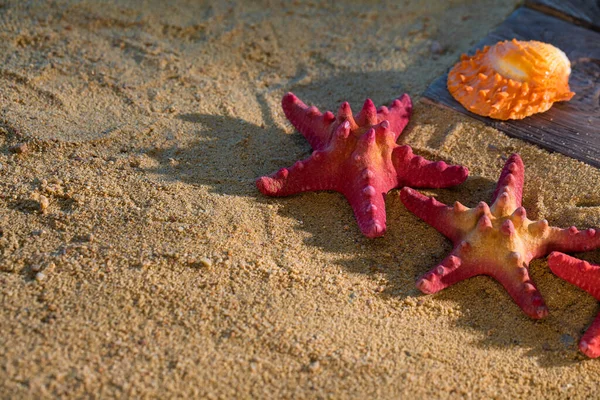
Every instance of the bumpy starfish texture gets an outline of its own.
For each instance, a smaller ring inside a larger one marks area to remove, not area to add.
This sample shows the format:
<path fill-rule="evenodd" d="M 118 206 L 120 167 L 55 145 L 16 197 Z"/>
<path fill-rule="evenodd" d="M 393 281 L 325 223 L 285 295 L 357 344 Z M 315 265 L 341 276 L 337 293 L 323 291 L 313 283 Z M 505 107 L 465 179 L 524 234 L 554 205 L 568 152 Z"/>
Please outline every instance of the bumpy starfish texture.
<path fill-rule="evenodd" d="M 548 265 L 554 274 L 586 291 L 598 300 L 600 300 L 600 266 L 575 258 L 559 252 L 553 252 L 548 258 Z M 600 356 L 600 313 L 592 323 L 583 336 L 579 343 L 580 350 L 590 358 L 596 358 Z"/>
<path fill-rule="evenodd" d="M 437 266 L 419 278 L 416 285 L 424 293 L 435 293 L 455 283 L 477 275 L 488 275 L 500 282 L 514 300 L 528 316 L 538 319 L 547 315 L 548 311 L 543 299 L 529 276 L 528 268 L 529 262 L 533 259 L 542 257 L 554 250 L 569 252 L 586 250 L 600 247 L 600 234 L 592 229 L 581 231 L 574 227 L 563 229 L 549 226 L 547 220 L 533 221 L 526 218 L 526 210 L 521 205 L 524 180 L 524 165 L 519 155 L 514 154 L 507 161 L 502 171 L 492 199 L 491 207 L 482 201 L 474 208 L 468 208 L 458 202 L 451 207 L 423 195 L 409 188 L 404 188 L 400 195 L 402 201 L 408 209 L 455 243 L 450 255 Z"/>
<path fill-rule="evenodd" d="M 272 196 L 285 196 L 307 191 L 332 190 L 343 194 L 352 207 L 360 229 L 364 235 L 371 238 L 384 235 L 386 228 L 386 219 L 384 195 L 393 188 L 405 186 L 439 188 L 460 184 L 467 178 L 468 171 L 465 167 L 448 165 L 444 162 L 431 162 L 413 154 L 409 145 L 399 146 L 396 141 L 409 121 L 412 109 L 411 99 L 406 94 L 395 100 L 389 108 L 384 106 L 376 109 L 372 101 L 367 98 L 360 113 L 354 117 L 347 101 L 342 104 L 336 117 L 332 112 L 321 113 L 316 107 L 309 107 L 291 93 L 283 97 L 282 104 L 285 115 L 309 142 L 314 151 L 308 159 L 296 162 L 291 168 L 282 168 L 271 176 L 259 178 L 256 183 L 259 190 L 264 194 Z"/>

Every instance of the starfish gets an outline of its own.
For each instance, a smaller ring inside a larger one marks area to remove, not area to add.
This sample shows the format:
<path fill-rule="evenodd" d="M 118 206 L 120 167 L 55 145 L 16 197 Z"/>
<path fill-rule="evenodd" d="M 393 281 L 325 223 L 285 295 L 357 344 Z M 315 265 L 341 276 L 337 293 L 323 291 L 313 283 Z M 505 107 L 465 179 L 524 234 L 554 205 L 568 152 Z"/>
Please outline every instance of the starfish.
<path fill-rule="evenodd" d="M 586 250 L 600 246 L 600 234 L 593 229 L 581 231 L 574 227 L 563 229 L 549 226 L 548 220 L 533 221 L 527 218 L 525 208 L 521 205 L 524 180 L 524 166 L 519 154 L 513 154 L 506 162 L 492 197 L 492 206 L 481 201 L 475 208 L 468 208 L 457 201 L 452 208 L 408 188 L 404 188 L 399 195 L 406 208 L 451 240 L 455 244 L 451 254 L 438 265 L 418 279 L 416 285 L 423 292 L 428 294 L 435 293 L 453 284 L 477 275 L 488 275 L 500 282 L 514 300 L 529 317 L 536 319 L 542 318 L 547 315 L 548 310 L 541 295 L 530 278 L 528 270 L 529 262 L 533 259 L 542 257 L 554 250 L 569 252 Z"/>
<path fill-rule="evenodd" d="M 285 115 L 310 143 L 314 151 L 308 159 L 296 162 L 291 168 L 283 168 L 272 175 L 259 178 L 256 182 L 258 188 L 263 194 L 273 196 L 285 196 L 307 191 L 332 190 L 343 194 L 352 207 L 360 229 L 364 235 L 371 238 L 384 235 L 386 228 L 386 219 L 384 195 L 391 189 L 404 186 L 440 188 L 459 184 L 465 180 L 468 174 L 467 168 L 459 166 L 449 166 L 444 161 L 432 162 L 414 154 L 410 146 L 396 144 L 397 139 L 408 123 L 412 108 L 410 97 L 406 94 L 395 100 L 389 108 L 384 106 L 376 109 L 372 101 L 367 98 L 360 113 L 354 117 L 348 102 L 342 104 L 336 117 L 332 112 L 321 113 L 316 107 L 308 107 L 293 94 L 289 93 L 283 97 L 282 104 Z"/>
<path fill-rule="evenodd" d="M 575 258 L 559 252 L 552 252 L 548 258 L 548 265 L 554 274 L 588 292 L 598 300 L 600 300 L 600 266 Z M 579 349 L 590 358 L 596 358 L 600 356 L 600 313 L 592 323 L 579 342 Z"/>

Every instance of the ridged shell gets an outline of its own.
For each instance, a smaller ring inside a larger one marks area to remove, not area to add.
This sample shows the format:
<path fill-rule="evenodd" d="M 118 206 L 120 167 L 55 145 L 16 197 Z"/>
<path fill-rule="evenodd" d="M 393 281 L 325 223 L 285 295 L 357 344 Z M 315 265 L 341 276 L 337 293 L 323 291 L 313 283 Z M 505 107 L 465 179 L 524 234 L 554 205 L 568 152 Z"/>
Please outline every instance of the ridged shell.
<path fill-rule="evenodd" d="M 563 51 L 549 44 L 537 41 L 520 41 L 514 40 L 500 42 L 493 46 L 485 46 L 483 50 L 472 56 L 462 55 L 461 60 L 449 72 L 447 86 L 454 98 L 470 111 L 480 115 L 503 120 L 524 118 L 532 114 L 548 110 L 554 102 L 570 100 L 575 93 L 571 92 L 568 83 L 571 70 L 569 60 Z"/>

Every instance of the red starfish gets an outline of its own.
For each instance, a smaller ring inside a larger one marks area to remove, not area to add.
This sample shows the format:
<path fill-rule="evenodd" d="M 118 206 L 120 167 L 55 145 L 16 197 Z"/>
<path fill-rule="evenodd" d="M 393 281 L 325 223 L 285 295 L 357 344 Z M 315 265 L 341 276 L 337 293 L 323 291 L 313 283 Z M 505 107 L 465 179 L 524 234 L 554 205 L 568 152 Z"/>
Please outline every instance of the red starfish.
<path fill-rule="evenodd" d="M 409 210 L 429 224 L 453 242 L 455 246 L 450 255 L 440 264 L 418 279 L 416 286 L 425 293 L 435 293 L 459 281 L 478 275 L 489 275 L 501 283 L 514 300 L 529 317 L 538 319 L 547 315 L 548 310 L 540 294 L 529 277 L 528 264 L 533 259 L 541 257 L 554 250 L 568 251 L 583 251 L 600 246 L 600 235 L 594 230 L 579 231 L 574 227 L 563 229 L 548 226 L 547 220 L 533 222 L 526 217 L 526 210 L 521 206 L 524 177 L 524 165 L 519 155 L 513 154 L 507 161 L 502 171 L 495 191 L 492 197 L 492 207 L 481 201 L 477 207 L 470 209 L 457 202 L 451 208 L 433 198 L 429 198 L 409 188 L 404 188 L 401 192 L 401 200 Z"/>
<path fill-rule="evenodd" d="M 552 252 L 548 258 L 548 264 L 553 273 L 565 280 L 581 288 L 589 293 L 600 301 L 600 266 L 557 252 Z M 590 358 L 596 358 L 600 356 L 600 313 L 592 323 L 583 336 L 579 343 L 580 350 Z"/>
<path fill-rule="evenodd" d="M 393 102 L 390 108 L 384 106 L 377 110 L 370 98 L 365 101 L 362 111 L 354 117 L 347 101 L 341 105 L 337 117 L 331 112 L 320 113 L 316 107 L 308 107 L 293 94 L 289 93 L 283 97 L 282 106 L 286 116 L 308 141 L 314 150 L 310 158 L 297 162 L 290 168 L 283 168 L 271 176 L 259 178 L 256 183 L 259 190 L 264 194 L 272 196 L 285 196 L 305 191 L 330 190 L 340 192 L 346 197 L 353 209 L 361 231 L 368 237 L 377 237 L 385 234 L 386 222 L 384 195 L 391 189 L 405 185 L 436 188 L 452 186 L 464 182 L 469 170 L 460 166 L 449 166 L 444 162 L 430 162 L 419 156 L 414 155 L 409 145 L 399 146 L 395 142 L 408 123 L 412 108 L 411 99 L 405 94 Z"/>

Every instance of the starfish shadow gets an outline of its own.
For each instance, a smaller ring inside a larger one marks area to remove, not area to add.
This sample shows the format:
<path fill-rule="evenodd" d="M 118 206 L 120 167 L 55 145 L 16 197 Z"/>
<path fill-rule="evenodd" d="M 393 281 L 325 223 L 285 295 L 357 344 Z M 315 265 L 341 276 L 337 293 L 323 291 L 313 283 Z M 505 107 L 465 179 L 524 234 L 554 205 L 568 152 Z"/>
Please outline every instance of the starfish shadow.
<path fill-rule="evenodd" d="M 534 320 L 525 315 L 506 293 L 503 287 L 491 278 L 483 276 L 475 277 L 446 289 L 435 296 L 438 301 L 448 301 L 460 304 L 460 313 L 454 324 L 461 329 L 480 332 L 480 338 L 471 344 L 484 349 L 496 348 L 501 350 L 515 347 L 523 349 L 526 356 L 535 359 L 540 367 L 551 368 L 576 364 L 586 359 L 578 349 L 577 344 L 582 334 L 594 317 L 595 311 L 577 317 L 567 316 L 581 299 L 576 290 L 565 288 L 560 293 L 571 292 L 569 296 L 578 299 L 564 309 L 556 309 L 552 307 L 551 295 L 553 291 L 549 286 L 566 286 L 548 270 L 546 260 L 538 260 L 530 263 L 530 275 L 539 286 L 548 303 L 550 310 L 549 316 L 541 320 Z M 567 325 L 564 320 L 570 320 Z M 590 299 L 590 303 L 595 301 Z"/>
<path fill-rule="evenodd" d="M 294 159 L 295 153 L 282 155 L 279 160 L 266 161 L 260 153 L 260 149 L 264 143 L 272 142 L 271 137 L 284 137 L 282 141 L 290 143 L 286 147 L 292 147 L 302 153 L 311 151 L 308 144 L 303 143 L 304 138 L 293 135 L 284 135 L 282 131 L 274 126 L 261 127 L 240 119 L 223 116 L 191 113 L 179 115 L 180 120 L 200 125 L 201 131 L 196 138 L 189 143 L 158 149 L 141 149 L 140 153 L 145 153 L 158 161 L 159 165 L 146 171 L 157 173 L 171 180 L 177 180 L 196 185 L 208 185 L 214 193 L 247 196 L 259 195 L 254 183 L 256 177 L 267 173 L 281 162 Z"/>
<path fill-rule="evenodd" d="M 425 250 L 415 255 L 410 250 L 421 248 L 419 235 L 408 231 L 406 221 L 413 218 L 398 199 L 398 190 L 393 190 L 386 195 L 388 227 L 386 235 L 375 240 L 368 239 L 360 233 L 351 207 L 341 194 L 333 192 L 309 192 L 283 198 L 264 197 L 256 188 L 254 180 L 311 155 L 311 147 L 299 132 L 286 133 L 276 121 L 275 112 L 267 100 L 268 92 L 256 95 L 264 123 L 260 126 L 238 118 L 194 113 L 181 114 L 177 118 L 198 131 L 198 138 L 183 146 L 175 146 L 164 149 L 152 149 L 140 150 L 159 161 L 158 165 L 146 171 L 160 174 L 172 180 L 179 180 L 190 184 L 210 186 L 212 191 L 220 194 L 253 197 L 260 203 L 277 204 L 279 215 L 298 221 L 297 229 L 310 234 L 305 240 L 306 244 L 340 256 L 337 263 L 350 272 L 363 274 L 382 282 L 381 296 L 400 297 L 419 294 L 414 285 L 414 278 L 421 273 L 419 264 L 413 265 L 411 258 L 421 259 Z M 292 90 L 308 103 L 316 105 L 322 110 L 336 110 L 341 101 L 348 100 L 357 110 L 367 97 L 372 98 L 377 105 L 385 104 L 402 94 L 409 83 L 402 81 L 402 75 L 395 71 L 373 73 L 352 73 L 307 83 L 294 83 L 289 87 L 271 89 L 280 97 L 284 90 Z M 474 198 L 480 195 L 478 178 L 470 178 L 466 183 L 457 187 L 435 191 L 442 201 L 464 200 L 466 193 L 474 191 Z M 409 123 L 406 134 L 412 129 Z M 490 194 L 493 189 L 490 180 Z"/>
<path fill-rule="evenodd" d="M 582 333 L 596 314 L 597 305 L 594 299 L 588 299 L 589 314 L 581 311 L 581 296 L 577 297 L 577 289 L 569 288 L 548 269 L 545 259 L 538 259 L 531 262 L 529 271 L 532 278 L 537 284 L 550 309 L 550 315 L 541 320 L 530 319 L 510 298 L 500 283 L 489 277 L 479 276 L 458 283 L 432 296 L 423 295 L 421 301 L 433 301 L 454 304 L 458 312 L 453 324 L 460 329 L 480 332 L 473 345 L 486 349 L 494 348 L 501 349 L 513 347 L 524 349 L 527 356 L 534 358 L 540 367 L 553 367 L 573 364 L 586 359 L 578 350 L 577 345 Z M 407 254 L 407 259 L 418 260 L 412 282 L 419 276 L 441 261 L 452 248 L 452 243 L 424 222 L 413 216 L 412 227 L 409 234 L 418 238 L 428 238 L 428 252 L 419 259 L 418 254 Z M 460 195 L 456 196 L 447 190 L 435 191 L 437 199 L 446 204 L 452 204 L 456 198 L 469 207 L 476 206 L 480 199 L 490 198 L 495 186 L 494 181 L 481 178 L 471 177 L 462 185 L 454 189 L 460 191 Z M 600 250 L 583 253 L 586 259 L 592 262 L 600 260 Z M 416 240 L 412 245 L 408 245 L 406 251 L 414 253 L 419 244 Z M 528 203 L 536 200 L 525 196 L 524 206 L 533 209 Z M 573 301 L 565 306 L 565 296 L 573 297 Z M 434 238 L 439 238 L 438 242 L 433 243 Z"/>
<path fill-rule="evenodd" d="M 208 185 L 215 193 L 253 197 L 260 203 L 277 204 L 279 215 L 298 221 L 297 229 L 311 234 L 305 240 L 306 244 L 341 256 L 337 262 L 351 273 L 361 273 L 386 282 L 382 291 L 383 296 L 399 296 L 417 293 L 414 284 L 415 271 L 397 266 L 405 257 L 400 255 L 406 233 L 397 228 L 409 215 L 400 202 L 396 189 L 386 195 L 388 230 L 386 236 L 373 241 L 360 234 L 351 206 L 341 194 L 333 192 L 308 192 L 284 198 L 265 197 L 256 188 L 254 180 L 311 155 L 311 147 L 299 132 L 287 133 L 275 121 L 273 108 L 266 99 L 267 94 L 258 94 L 257 99 L 264 123 L 260 126 L 237 118 L 193 113 L 182 114 L 176 117 L 198 131 L 198 138 L 185 146 L 175 146 L 165 149 L 141 150 L 158 161 L 159 165 L 146 171 L 195 185 Z M 388 104 L 403 93 L 408 82 L 402 82 L 401 74 L 393 72 L 346 74 L 307 84 L 294 84 L 284 90 L 293 90 L 309 103 L 317 105 L 322 110 L 335 110 L 343 100 L 349 100 L 358 110 L 366 98 L 372 98 L 376 104 Z M 453 193 L 456 189 L 447 189 L 439 192 Z M 380 82 L 394 82 L 390 85 L 381 85 Z M 455 198 L 461 198 L 457 192 Z"/>
<path fill-rule="evenodd" d="M 198 131 L 198 137 L 184 146 L 176 146 L 164 149 L 151 149 L 144 151 L 160 163 L 148 172 L 158 173 L 168 178 L 196 185 L 209 186 L 214 193 L 251 197 L 264 204 L 276 204 L 278 215 L 297 221 L 296 230 L 303 232 L 305 244 L 339 256 L 335 262 L 350 273 L 365 275 L 377 283 L 380 297 L 399 299 L 420 294 L 415 287 L 415 278 L 440 261 L 451 248 L 450 242 L 407 211 L 399 200 L 397 190 L 390 191 L 386 197 L 388 231 L 385 236 L 374 240 L 364 237 L 358 229 L 351 207 L 341 194 L 330 192 L 308 192 L 284 198 L 264 197 L 256 188 L 254 180 L 311 155 L 311 147 L 299 132 L 286 133 L 275 117 L 272 104 L 263 93 L 256 96 L 265 122 L 260 126 L 238 118 L 194 113 L 181 114 L 177 118 Z M 525 316 L 506 294 L 500 285 L 487 277 L 478 277 L 447 289 L 435 297 L 436 301 L 448 301 L 459 304 L 462 310 L 469 310 L 458 317 L 455 324 L 462 329 L 482 331 L 483 336 L 479 344 L 482 348 L 514 346 L 526 349 L 527 354 L 538 359 L 540 364 L 548 367 L 569 364 L 580 360 L 576 346 L 579 332 L 565 334 L 561 329 L 560 317 L 553 314 L 543 321 L 534 321 Z M 334 109 L 344 100 L 360 105 L 366 97 L 373 98 L 376 104 L 385 104 L 402 93 L 402 81 L 392 88 L 376 89 L 374 85 L 361 85 L 366 80 L 376 82 L 393 80 L 392 73 L 377 75 L 356 74 L 307 84 L 294 84 L 284 90 L 292 90 L 308 103 L 317 105 L 321 110 Z M 495 180 L 472 176 L 464 184 L 451 188 L 426 191 L 437 195 L 438 200 L 451 205 L 456 199 L 472 208 L 482 199 L 490 198 L 495 186 Z M 541 264 L 532 264 L 531 274 L 544 294 L 545 282 L 555 280 L 545 268 L 544 260 Z M 495 312 L 488 311 L 494 306 L 503 308 Z M 541 326 L 552 327 L 548 329 L 537 329 Z M 380 90 L 374 94 L 368 90 Z M 584 321 L 581 331 L 587 326 Z"/>
<path fill-rule="evenodd" d="M 146 169 L 147 172 L 160 174 L 170 180 L 177 180 L 192 184 L 209 186 L 211 191 L 221 194 L 255 197 L 259 202 L 277 203 L 283 206 L 283 213 L 304 222 L 302 229 L 312 232 L 321 228 L 310 224 L 310 215 L 316 216 L 323 226 L 332 226 L 341 221 L 341 227 L 350 226 L 354 230 L 356 223 L 351 209 L 341 194 L 329 192 L 305 193 L 283 199 L 265 197 L 256 189 L 255 178 L 273 173 L 283 167 L 291 165 L 297 160 L 309 157 L 312 150 L 305 138 L 295 130 L 288 134 L 283 130 L 284 117 L 275 118 L 280 102 L 267 101 L 272 94 L 278 100 L 286 90 L 292 90 L 301 95 L 306 101 L 323 109 L 336 110 L 342 100 L 348 100 L 358 108 L 368 96 L 380 104 L 386 104 L 403 93 L 408 82 L 403 82 L 401 73 L 393 71 L 370 73 L 347 73 L 304 84 L 306 78 L 303 74 L 297 79 L 291 79 L 286 87 L 279 85 L 256 95 L 263 122 L 262 126 L 234 117 L 193 113 L 180 114 L 176 118 L 184 123 L 183 129 L 195 129 L 198 137 L 187 143 L 166 148 L 145 148 L 138 151 L 156 159 L 159 165 Z M 321 247 L 333 250 L 336 246 L 330 247 L 339 238 L 331 238 L 331 229 L 324 235 Z M 320 213 L 314 213 L 322 202 L 328 203 Z M 381 82 L 390 82 L 390 85 L 381 85 Z M 329 206 L 334 201 L 340 205 Z"/>
<path fill-rule="evenodd" d="M 341 102 L 347 100 L 358 110 L 366 98 L 372 98 L 376 104 L 387 104 L 405 92 L 403 88 L 411 83 L 403 81 L 400 73 L 391 71 L 365 73 L 347 73 L 304 84 L 303 71 L 298 79 L 291 79 L 288 86 L 278 85 L 256 95 L 263 122 L 262 127 L 242 119 L 228 116 L 193 113 L 180 114 L 175 118 L 187 123 L 184 128 L 197 129 L 197 139 L 183 146 L 174 146 L 164 149 L 140 149 L 139 153 L 144 153 L 156 159 L 160 165 L 147 171 L 161 174 L 169 179 L 178 180 L 193 184 L 210 185 L 215 193 L 262 197 L 254 185 L 255 178 L 273 173 L 283 167 L 292 165 L 295 161 L 310 156 L 312 149 L 304 137 L 294 130 L 291 134 L 284 132 L 282 125 L 284 119 L 280 116 L 278 124 L 274 115 L 280 113 L 278 100 L 271 104 L 266 98 L 272 95 L 279 99 L 285 91 L 294 91 L 307 102 L 325 110 L 337 110 Z M 275 111 L 272 104 L 277 104 Z"/>
<path fill-rule="evenodd" d="M 158 161 L 157 166 L 145 170 L 149 173 L 159 174 L 169 180 L 179 181 L 194 185 L 209 186 L 211 191 L 221 194 L 249 197 L 262 204 L 276 205 L 279 216 L 298 222 L 294 229 L 309 234 L 304 240 L 305 244 L 339 256 L 336 263 L 352 273 L 361 273 L 386 282 L 383 291 L 384 295 L 392 296 L 416 294 L 414 287 L 414 270 L 409 273 L 397 267 L 397 250 L 403 234 L 397 231 L 397 220 L 408 216 L 399 199 L 397 189 L 387 195 L 388 220 L 391 224 L 385 237 L 374 240 L 364 237 L 359 230 L 352 209 L 342 194 L 327 191 L 309 192 L 281 198 L 263 196 L 254 185 L 256 178 L 273 172 L 284 166 L 292 165 L 297 159 L 307 158 L 312 150 L 302 135 L 296 132 L 289 134 L 273 124 L 262 127 L 237 118 L 199 114 L 184 114 L 179 116 L 181 120 L 202 126 L 202 136 L 184 146 L 174 146 L 162 149 L 143 149 L 139 150 Z"/>
<path fill-rule="evenodd" d="M 335 262 L 350 273 L 362 274 L 377 283 L 380 297 L 399 299 L 420 294 L 415 287 L 415 279 L 442 259 L 451 248 L 450 242 L 407 211 L 399 200 L 397 190 L 390 191 L 386 197 L 388 229 L 385 236 L 374 240 L 364 237 L 358 229 L 351 207 L 342 195 L 334 192 L 310 192 L 283 198 L 264 197 L 255 187 L 255 179 L 309 156 L 312 148 L 298 132 L 288 133 L 278 126 L 264 97 L 258 96 L 265 124 L 261 126 L 236 118 L 192 113 L 178 115 L 179 119 L 201 128 L 196 139 L 184 146 L 142 150 L 160 163 L 148 171 L 191 184 L 210 186 L 212 191 L 221 194 L 252 197 L 259 203 L 278 205 L 278 215 L 297 221 L 296 229 L 303 232 L 305 244 L 340 256 Z M 582 360 L 576 348 L 580 332 L 565 334 L 561 329 L 561 318 L 552 314 L 543 321 L 534 321 L 525 316 L 506 294 L 500 285 L 488 277 L 477 277 L 447 289 L 435 297 L 436 301 L 451 301 L 470 311 L 459 316 L 455 323 L 459 328 L 482 331 L 483 336 L 479 344 L 482 348 L 516 346 L 528 349 L 527 354 L 539 360 L 540 365 L 549 367 L 569 364 Z M 451 205 L 456 199 L 473 208 L 481 199 L 490 198 L 496 184 L 493 180 L 472 176 L 464 184 L 451 188 L 425 191 L 436 195 L 440 201 Z M 292 90 L 308 97 L 307 101 L 324 109 L 334 108 L 338 100 L 334 86 L 324 94 L 314 88 L 303 86 Z M 555 280 L 542 262 L 543 268 L 532 264 L 532 275 L 544 294 L 545 282 Z M 500 304 L 504 309 L 490 313 L 490 307 Z M 311 97 L 313 90 L 324 98 Z M 388 100 L 382 96 L 377 103 L 384 103 Z M 552 329 L 538 329 L 541 325 Z M 323 105 L 318 103 L 325 100 L 329 103 Z M 587 326 L 584 320 L 580 330 Z M 352 100 L 360 103 L 364 98 Z"/>
<path fill-rule="evenodd" d="M 529 270 L 531 278 L 536 282 L 550 309 L 549 315 L 541 320 L 531 319 L 514 303 L 500 283 L 487 276 L 477 276 L 453 285 L 434 295 L 436 301 L 457 303 L 460 311 L 454 325 L 463 330 L 480 332 L 481 338 L 473 344 L 483 349 L 495 348 L 500 349 L 515 347 L 526 349 L 525 354 L 529 357 L 534 358 L 540 367 L 549 368 L 572 365 L 588 359 L 578 349 L 578 342 L 584 332 L 597 313 L 597 301 L 580 290 L 557 277 L 549 269 L 544 258 L 531 261 Z M 600 260 L 600 250 L 575 254 L 592 262 Z M 451 245 L 447 242 L 447 249 L 441 249 L 441 255 L 434 262 L 439 262 Z M 434 264 L 422 267 L 423 272 Z"/>

